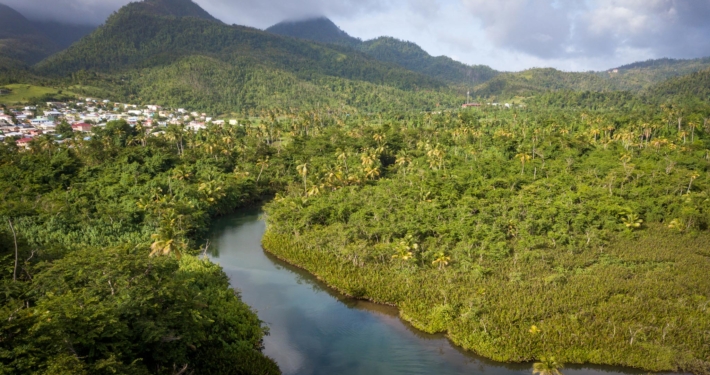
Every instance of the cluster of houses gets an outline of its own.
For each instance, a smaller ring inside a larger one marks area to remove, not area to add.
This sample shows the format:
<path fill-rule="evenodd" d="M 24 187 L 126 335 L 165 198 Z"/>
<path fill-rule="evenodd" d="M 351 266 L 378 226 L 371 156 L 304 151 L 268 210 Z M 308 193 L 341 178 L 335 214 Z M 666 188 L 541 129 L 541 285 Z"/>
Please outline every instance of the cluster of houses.
<path fill-rule="evenodd" d="M 65 122 L 70 125 L 74 133 L 82 133 L 86 138 L 90 137 L 94 128 L 105 126 L 109 121 L 124 120 L 132 126 L 140 124 L 149 131 L 159 127 L 165 127 L 171 124 L 182 125 L 194 131 L 205 128 L 207 123 L 223 125 L 225 120 L 215 120 L 204 113 L 192 112 L 188 111 L 183 108 L 175 109 L 165 109 L 157 105 L 149 105 L 143 106 L 87 98 L 79 101 L 69 102 L 48 102 L 44 105 L 0 109 L 0 142 L 10 139 L 14 140 L 18 146 L 27 148 L 32 138 L 45 134 L 55 135 L 59 143 L 63 142 L 60 135 L 56 133 L 57 126 Z M 236 120 L 231 120 L 230 123 L 236 124 Z"/>

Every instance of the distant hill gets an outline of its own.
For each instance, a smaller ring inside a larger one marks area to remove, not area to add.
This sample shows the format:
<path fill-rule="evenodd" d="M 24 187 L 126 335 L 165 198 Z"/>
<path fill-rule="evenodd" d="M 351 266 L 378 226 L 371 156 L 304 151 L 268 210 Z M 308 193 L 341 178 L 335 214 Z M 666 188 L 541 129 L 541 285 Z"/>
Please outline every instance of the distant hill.
<path fill-rule="evenodd" d="M 266 29 L 266 31 L 275 34 L 314 41 L 324 43 L 338 44 L 353 47 L 360 45 L 362 41 L 349 35 L 341 29 L 329 19 L 324 17 L 319 17 L 302 21 L 284 21 Z"/>
<path fill-rule="evenodd" d="M 35 63 L 52 54 L 60 50 L 59 46 L 48 38 L 21 14 L 8 6 L 0 4 L 0 55 L 4 61 L 0 61 L 1 66 L 13 65 L 17 62 L 30 65 Z"/>
<path fill-rule="evenodd" d="M 550 68 L 537 68 L 518 72 L 501 74 L 475 88 L 474 95 L 482 97 L 502 97 L 527 96 L 548 91 L 591 92 L 601 92 L 626 91 L 636 93 L 643 91 L 672 78 L 681 77 L 706 69 L 710 67 L 710 58 L 683 60 L 663 59 L 640 62 L 601 72 L 565 72 Z"/>
<path fill-rule="evenodd" d="M 350 47 L 369 55 L 380 61 L 396 64 L 405 68 L 451 84 L 460 85 L 469 85 L 483 83 L 500 73 L 484 65 L 469 66 L 444 56 L 433 57 L 416 44 L 389 37 L 382 37 L 364 42 L 347 34 L 330 20 L 323 17 L 299 21 L 290 21 L 282 22 L 265 30 L 271 33 L 324 43 L 336 44 Z"/>
<path fill-rule="evenodd" d="M 694 97 L 705 101 L 710 102 L 710 68 L 687 75 L 670 79 L 650 87 L 644 91 L 644 95 L 657 99 L 681 98 Z"/>
<path fill-rule="evenodd" d="M 31 21 L 34 27 L 43 34 L 62 50 L 67 48 L 78 40 L 94 31 L 98 27 L 90 25 L 76 25 L 66 24 L 54 21 L 46 21 Z"/>

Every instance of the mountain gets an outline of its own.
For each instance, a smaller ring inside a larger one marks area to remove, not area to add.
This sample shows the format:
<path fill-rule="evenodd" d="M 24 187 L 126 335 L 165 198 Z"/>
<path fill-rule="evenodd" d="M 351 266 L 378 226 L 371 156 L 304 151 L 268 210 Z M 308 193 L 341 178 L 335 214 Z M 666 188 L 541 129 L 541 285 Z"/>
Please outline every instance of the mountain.
<path fill-rule="evenodd" d="M 300 21 L 285 21 L 268 28 L 265 31 L 275 34 L 314 41 L 324 43 L 338 44 L 346 46 L 355 47 L 361 44 L 361 40 L 352 37 L 342 30 L 328 18 L 321 17 Z"/>
<path fill-rule="evenodd" d="M 60 49 L 59 46 L 48 38 L 27 19 L 21 14 L 8 6 L 0 4 L 0 63 L 2 66 L 13 65 L 20 63 L 31 65 L 56 52 Z"/>
<path fill-rule="evenodd" d="M 75 25 L 62 23 L 54 21 L 43 21 L 32 21 L 33 26 L 40 32 L 43 34 L 62 50 L 67 48 L 74 43 L 95 30 L 98 27 L 90 25 Z"/>
<path fill-rule="evenodd" d="M 215 18 L 198 5 L 191 0 L 145 0 L 143 1 L 130 3 L 121 9 L 125 11 L 140 12 L 157 16 L 188 17 L 193 17 L 221 23 L 222 22 Z"/>
<path fill-rule="evenodd" d="M 416 44 L 389 37 L 382 37 L 364 42 L 347 34 L 330 20 L 324 17 L 317 18 L 300 21 L 284 21 L 265 30 L 271 33 L 324 43 L 336 44 L 353 48 L 371 56 L 380 61 L 396 64 L 405 68 L 451 84 L 468 85 L 482 83 L 491 79 L 499 73 L 489 67 L 480 65 L 472 66 L 466 65 L 444 56 L 433 57 Z"/>
<path fill-rule="evenodd" d="M 359 50 L 381 61 L 397 64 L 410 70 L 424 74 L 431 77 L 455 84 L 468 85 L 486 82 L 500 73 L 487 66 L 481 65 L 470 66 L 456 61 L 446 56 L 433 57 L 416 44 L 389 37 L 381 37 L 361 43 L 358 47 Z"/>
<path fill-rule="evenodd" d="M 387 108 L 432 109 L 436 104 L 455 105 L 461 101 L 444 82 L 411 71 L 396 65 L 382 62 L 350 48 L 337 45 L 316 43 L 276 35 L 252 28 L 226 25 L 209 17 L 195 16 L 203 13 L 194 9 L 198 5 L 185 6 L 185 0 L 150 0 L 142 3 L 129 4 L 112 15 L 105 24 L 67 49 L 37 64 L 32 70 L 38 75 L 68 80 L 82 87 L 97 87 L 113 90 L 117 98 L 154 101 L 159 103 L 191 106 L 223 112 L 253 108 L 286 107 L 315 108 L 321 104 L 340 108 L 379 110 Z M 189 16 L 175 16 L 185 9 L 192 9 Z"/>

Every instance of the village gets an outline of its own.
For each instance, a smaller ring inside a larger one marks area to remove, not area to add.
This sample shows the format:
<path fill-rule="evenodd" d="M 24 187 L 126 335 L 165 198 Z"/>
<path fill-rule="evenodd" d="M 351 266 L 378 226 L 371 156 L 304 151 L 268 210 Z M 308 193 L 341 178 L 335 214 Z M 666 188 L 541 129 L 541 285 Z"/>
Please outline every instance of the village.
<path fill-rule="evenodd" d="M 68 102 L 47 102 L 40 105 L 8 107 L 0 109 L 0 142 L 14 142 L 21 148 L 29 148 L 31 141 L 36 137 L 43 135 L 50 135 L 55 137 L 55 142 L 61 143 L 65 141 L 64 137 L 57 131 L 59 127 L 69 125 L 75 135 L 79 134 L 85 139 L 89 139 L 92 135 L 94 127 L 102 127 L 112 121 L 123 120 L 132 126 L 139 124 L 150 133 L 160 133 L 162 128 L 172 125 L 182 125 L 189 130 L 196 131 L 206 128 L 207 124 L 224 125 L 226 120 L 216 120 L 204 113 L 189 111 L 183 108 L 173 109 L 164 108 L 158 105 L 138 105 L 113 102 L 109 100 L 99 100 L 91 98 L 87 98 L 76 101 Z M 237 125 L 237 120 L 229 120 L 230 124 Z"/>

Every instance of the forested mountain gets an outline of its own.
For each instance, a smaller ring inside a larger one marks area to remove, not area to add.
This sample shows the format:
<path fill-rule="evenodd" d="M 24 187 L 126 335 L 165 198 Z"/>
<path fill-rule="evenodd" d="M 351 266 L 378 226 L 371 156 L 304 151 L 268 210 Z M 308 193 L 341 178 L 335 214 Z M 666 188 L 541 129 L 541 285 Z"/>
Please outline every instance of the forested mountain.
<path fill-rule="evenodd" d="M 434 108 L 437 104 L 456 105 L 461 99 L 455 97 L 444 82 L 416 73 L 393 64 L 385 63 L 346 47 L 321 44 L 279 36 L 248 27 L 226 25 L 199 17 L 178 17 L 173 14 L 185 14 L 182 1 L 151 1 L 131 4 L 111 16 L 103 26 L 68 49 L 36 65 L 34 71 L 43 76 L 68 79 L 77 84 L 103 87 L 114 92 L 118 98 L 156 101 L 163 104 L 188 105 L 220 112 L 279 106 L 291 106 L 311 109 L 320 105 L 370 110 L 398 106 L 415 109 Z M 178 5 L 176 11 L 164 7 Z"/>
<path fill-rule="evenodd" d="M 382 37 L 364 42 L 347 34 L 330 20 L 324 17 L 300 21 L 285 21 L 266 29 L 266 32 L 319 42 L 337 44 L 350 47 L 365 53 L 381 61 L 393 63 L 408 69 L 452 84 L 467 85 L 485 82 L 496 76 L 498 72 L 487 66 L 480 65 L 469 66 L 444 56 L 434 57 L 430 55 L 419 46 L 414 43 L 404 41 L 389 37 Z"/>
<path fill-rule="evenodd" d="M 20 13 L 5 5 L 0 4 L 0 59 L 0 63 L 3 67 L 15 65 L 19 62 L 26 64 L 33 64 L 60 50 L 58 45 L 48 38 Z"/>
<path fill-rule="evenodd" d="M 314 18 L 302 21 L 284 21 L 268 28 L 265 31 L 275 34 L 325 43 L 337 44 L 354 47 L 358 46 L 362 41 L 349 35 L 330 20 L 330 19 L 323 17 Z"/>

